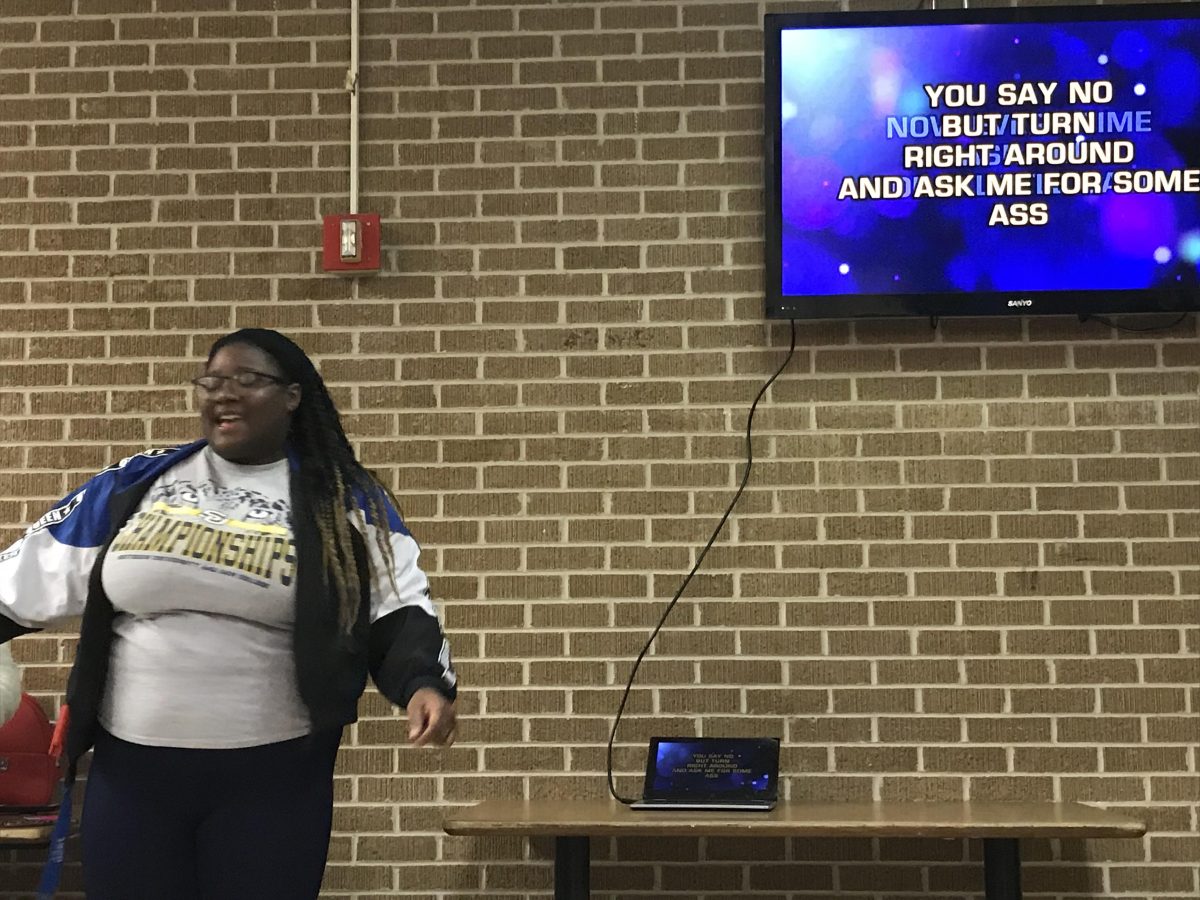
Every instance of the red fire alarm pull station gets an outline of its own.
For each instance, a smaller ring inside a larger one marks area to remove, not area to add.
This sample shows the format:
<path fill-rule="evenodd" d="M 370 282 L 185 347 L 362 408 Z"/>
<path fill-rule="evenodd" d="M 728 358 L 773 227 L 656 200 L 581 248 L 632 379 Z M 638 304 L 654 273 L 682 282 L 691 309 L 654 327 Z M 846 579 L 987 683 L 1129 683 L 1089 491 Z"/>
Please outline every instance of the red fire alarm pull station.
<path fill-rule="evenodd" d="M 323 216 L 323 249 L 322 258 L 324 271 L 350 275 L 379 271 L 381 254 L 380 225 L 380 215 L 372 213 L 332 214 Z"/>

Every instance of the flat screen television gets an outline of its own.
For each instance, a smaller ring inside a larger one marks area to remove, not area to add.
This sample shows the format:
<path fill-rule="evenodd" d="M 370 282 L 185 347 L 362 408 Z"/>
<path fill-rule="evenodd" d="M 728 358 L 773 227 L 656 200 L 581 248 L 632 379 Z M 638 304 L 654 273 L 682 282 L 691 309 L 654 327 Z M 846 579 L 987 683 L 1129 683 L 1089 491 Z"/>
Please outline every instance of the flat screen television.
<path fill-rule="evenodd" d="M 765 16 L 766 315 L 770 318 L 843 319 L 870 316 L 969 316 L 1007 314 L 1103 314 L 1197 310 L 1200 299 L 1200 2 L 1117 6 L 1020 7 L 910 11 L 774 14 Z"/>

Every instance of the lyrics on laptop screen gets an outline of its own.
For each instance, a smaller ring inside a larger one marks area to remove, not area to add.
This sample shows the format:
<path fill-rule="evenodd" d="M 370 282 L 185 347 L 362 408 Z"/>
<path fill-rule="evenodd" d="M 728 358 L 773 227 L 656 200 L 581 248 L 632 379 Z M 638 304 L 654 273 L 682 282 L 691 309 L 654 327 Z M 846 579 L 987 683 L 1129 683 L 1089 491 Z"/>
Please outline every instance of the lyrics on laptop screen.
<path fill-rule="evenodd" d="M 723 746 L 710 741 L 698 742 L 681 741 L 673 742 L 662 741 L 658 744 L 652 788 L 654 792 L 691 793 L 710 795 L 729 793 L 755 793 L 766 791 L 770 786 L 773 763 L 770 745 L 738 743 Z"/>

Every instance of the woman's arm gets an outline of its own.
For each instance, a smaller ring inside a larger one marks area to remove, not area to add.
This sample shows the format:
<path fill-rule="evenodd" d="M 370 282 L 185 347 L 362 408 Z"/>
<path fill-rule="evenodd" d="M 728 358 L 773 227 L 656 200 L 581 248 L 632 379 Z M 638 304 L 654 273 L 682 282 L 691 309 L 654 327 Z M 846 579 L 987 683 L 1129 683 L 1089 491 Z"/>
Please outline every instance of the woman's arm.
<path fill-rule="evenodd" d="M 389 535 L 394 563 L 394 579 L 375 542 L 374 525 L 369 525 L 365 537 L 374 575 L 371 594 L 371 624 L 369 642 L 369 663 L 372 676 L 379 690 L 397 705 L 407 707 L 415 693 L 423 688 L 434 689 L 449 701 L 456 697 L 457 679 L 451 660 L 450 649 L 431 598 L 428 580 L 418 563 L 419 547 L 403 525 L 394 526 Z"/>
<path fill-rule="evenodd" d="M 108 508 L 104 500 L 109 492 L 101 474 L 65 498 L 30 527 L 21 538 L 0 553 L 0 643 L 59 619 L 81 614 L 85 602 L 89 576 L 107 529 L 106 515 L 101 527 L 96 507 Z"/>
<path fill-rule="evenodd" d="M 64 498 L 27 529 L 24 535 L 0 554 L 0 643 L 60 619 L 81 614 L 85 604 L 91 570 L 112 527 L 110 507 L 115 496 L 132 483 L 151 477 L 172 465 L 179 449 L 186 455 L 195 451 L 196 444 L 181 448 L 148 451 L 127 458 L 101 471 Z"/>

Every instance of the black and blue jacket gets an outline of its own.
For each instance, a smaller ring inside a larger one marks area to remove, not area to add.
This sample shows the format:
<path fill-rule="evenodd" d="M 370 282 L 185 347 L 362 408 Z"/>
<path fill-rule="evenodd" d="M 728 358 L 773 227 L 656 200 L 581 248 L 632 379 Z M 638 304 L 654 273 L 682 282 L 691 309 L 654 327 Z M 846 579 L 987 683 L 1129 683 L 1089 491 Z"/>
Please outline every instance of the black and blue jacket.
<path fill-rule="evenodd" d="M 430 596 L 428 580 L 418 565 L 419 547 L 390 504 L 387 523 L 359 522 L 351 530 L 362 589 L 360 612 L 350 634 L 339 626 L 337 598 L 322 559 L 321 541 L 307 497 L 292 465 L 291 496 L 296 563 L 296 602 L 294 652 L 298 687 L 315 732 L 353 723 L 369 672 L 382 695 L 403 707 L 419 688 L 431 687 L 453 700 L 457 681 L 447 643 Z M 0 643 L 61 619 L 82 616 L 79 644 L 66 692 L 70 713 L 65 745 L 69 782 L 80 757 L 93 745 L 106 682 L 116 613 L 102 587 L 100 573 L 107 547 L 159 476 L 206 445 L 202 442 L 138 454 L 100 472 L 42 516 L 17 542 L 0 554 Z M 386 528 L 394 560 L 393 579 L 376 548 L 375 528 Z"/>

